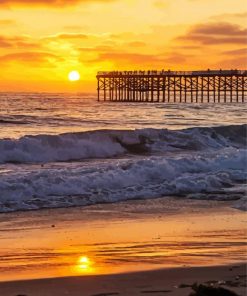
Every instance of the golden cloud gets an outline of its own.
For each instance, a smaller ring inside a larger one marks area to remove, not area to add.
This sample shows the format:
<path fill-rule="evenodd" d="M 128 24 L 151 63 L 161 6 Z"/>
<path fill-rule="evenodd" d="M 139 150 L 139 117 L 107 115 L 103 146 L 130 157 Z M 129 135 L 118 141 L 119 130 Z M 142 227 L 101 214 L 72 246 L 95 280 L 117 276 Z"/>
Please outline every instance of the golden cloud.
<path fill-rule="evenodd" d="M 235 69 L 241 69 L 246 70 L 247 66 L 247 61 L 246 56 L 238 56 L 240 57 L 236 57 L 219 61 L 217 64 L 218 66 L 219 64 L 222 68 Z"/>
<path fill-rule="evenodd" d="M 50 40 L 54 41 L 59 40 L 76 40 L 87 39 L 88 37 L 88 35 L 80 33 L 60 33 L 60 34 L 48 36 L 42 38 L 42 40 Z"/>
<path fill-rule="evenodd" d="M 222 53 L 228 55 L 233 55 L 242 56 L 242 55 L 246 57 L 247 57 L 247 48 L 242 48 L 238 49 L 225 51 Z"/>
<path fill-rule="evenodd" d="M 83 54 L 89 52 L 100 53 L 104 52 L 108 52 L 117 51 L 113 48 L 115 47 L 110 46 L 100 45 L 99 46 L 91 47 L 84 47 L 78 48 L 78 52 L 79 51 L 83 52 Z"/>
<path fill-rule="evenodd" d="M 141 41 L 134 41 L 127 43 L 127 46 L 132 47 L 142 47 L 146 46 L 146 43 Z"/>
<path fill-rule="evenodd" d="M 16 24 L 17 23 L 13 20 L 9 19 L 3 19 L 1 20 L 0 21 L 0 27 L 3 26 L 11 26 Z"/>
<path fill-rule="evenodd" d="M 34 66 L 32 65 L 43 67 L 52 66 L 54 63 L 63 61 L 63 59 L 62 58 L 50 53 L 46 52 L 19 52 L 17 53 L 13 53 L 0 56 L 0 62 L 4 64 L 9 63 L 16 63 L 27 64 L 30 66 Z"/>
<path fill-rule="evenodd" d="M 247 12 L 243 12 L 239 13 L 229 13 L 221 14 L 210 17 L 211 20 L 218 21 L 223 21 L 221 20 L 227 21 L 225 20 L 230 21 L 235 21 L 237 20 L 246 21 L 247 17 Z"/>
<path fill-rule="evenodd" d="M 114 0 L 34 0 L 0 0 L 0 5 L 11 6 L 31 6 L 54 6 L 58 7 L 71 6 L 83 3 L 98 2 L 110 2 Z"/>
<path fill-rule="evenodd" d="M 133 68 L 133 65 L 144 68 L 148 66 L 149 67 L 153 67 L 158 66 L 165 67 L 167 63 L 168 64 L 179 64 L 186 61 L 187 56 L 182 54 L 176 53 L 168 54 L 164 55 L 154 54 L 129 53 L 125 52 L 117 52 L 111 51 L 113 52 L 103 52 L 99 53 L 97 58 L 93 60 L 89 60 L 86 62 L 91 63 L 98 63 L 103 61 L 106 62 L 106 61 L 120 67 L 123 66 L 128 67 L 130 64 Z M 86 61 L 81 61 L 84 62 Z"/>
<path fill-rule="evenodd" d="M 25 36 L 10 36 L 0 35 L 0 48 L 36 48 L 36 49 L 41 47 L 40 45 L 36 43 L 31 41 L 29 37 Z"/>
<path fill-rule="evenodd" d="M 247 29 L 231 23 L 225 23 L 221 22 L 219 23 L 215 23 L 199 24 L 194 26 L 189 30 L 187 34 L 177 37 L 176 40 L 181 41 L 190 41 L 208 45 L 221 44 L 247 44 Z"/>

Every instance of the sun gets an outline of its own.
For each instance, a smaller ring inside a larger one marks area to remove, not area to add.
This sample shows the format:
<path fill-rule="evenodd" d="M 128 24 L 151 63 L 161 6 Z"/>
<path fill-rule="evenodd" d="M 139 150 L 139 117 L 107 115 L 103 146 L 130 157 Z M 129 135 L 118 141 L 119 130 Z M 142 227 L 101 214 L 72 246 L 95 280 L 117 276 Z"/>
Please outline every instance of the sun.
<path fill-rule="evenodd" d="M 76 81 L 80 80 L 80 73 L 78 71 L 74 70 L 75 71 L 71 71 L 68 75 L 68 79 L 71 81 Z"/>

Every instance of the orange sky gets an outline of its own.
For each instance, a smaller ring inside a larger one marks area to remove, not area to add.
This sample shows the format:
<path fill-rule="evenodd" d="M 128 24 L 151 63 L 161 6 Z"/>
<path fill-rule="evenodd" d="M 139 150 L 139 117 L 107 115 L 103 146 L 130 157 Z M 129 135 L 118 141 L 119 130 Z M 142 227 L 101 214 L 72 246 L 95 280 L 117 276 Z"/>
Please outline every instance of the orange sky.
<path fill-rule="evenodd" d="M 245 0 L 100 0 L 0 0 L 0 91 L 90 91 L 95 89 L 95 76 L 98 70 L 129 69 L 175 69 L 237 68 L 242 69 L 247 68 L 247 4 Z M 78 82 L 68 82 L 67 75 L 70 70 L 78 70 L 81 74 L 82 80 Z"/>

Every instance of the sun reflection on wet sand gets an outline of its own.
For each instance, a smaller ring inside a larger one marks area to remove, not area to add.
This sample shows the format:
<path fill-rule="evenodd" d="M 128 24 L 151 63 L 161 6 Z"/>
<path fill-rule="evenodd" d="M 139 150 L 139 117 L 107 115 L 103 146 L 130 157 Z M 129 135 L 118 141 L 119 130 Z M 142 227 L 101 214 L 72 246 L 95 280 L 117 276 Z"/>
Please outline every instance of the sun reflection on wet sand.
<path fill-rule="evenodd" d="M 244 225 L 246 218 L 245 213 L 228 208 L 215 209 L 213 202 L 210 209 L 201 208 L 196 212 L 195 202 L 185 200 L 186 204 L 190 204 L 190 212 L 186 214 L 186 208 L 183 208 L 183 213 L 170 214 L 166 213 L 156 213 L 151 211 L 151 201 L 145 201 L 145 207 L 148 207 L 149 215 L 135 212 L 130 213 L 126 203 L 114 205 L 91 207 L 86 210 L 76 208 L 28 213 L 19 213 L 18 216 L 9 214 L 0 220 L 0 266 L 1 280 L 7 280 L 100 274 L 117 273 L 170 267 L 215 265 L 231 263 L 244 260 L 246 253 L 246 229 Z M 51 227 L 51 221 L 56 221 L 55 227 Z M 141 205 L 136 200 L 135 205 Z M 156 199 L 155 204 L 159 203 Z M 118 207 L 118 211 L 114 210 Z"/>
<path fill-rule="evenodd" d="M 85 274 L 90 273 L 94 273 L 94 262 L 87 256 L 81 256 L 78 261 L 76 266 L 76 270 L 80 273 Z"/>

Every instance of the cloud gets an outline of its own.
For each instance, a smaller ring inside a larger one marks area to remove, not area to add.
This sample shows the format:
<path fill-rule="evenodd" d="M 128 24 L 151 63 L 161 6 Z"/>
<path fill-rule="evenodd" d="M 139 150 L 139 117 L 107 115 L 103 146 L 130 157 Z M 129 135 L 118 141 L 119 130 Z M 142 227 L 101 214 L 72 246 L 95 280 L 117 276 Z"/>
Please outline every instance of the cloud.
<path fill-rule="evenodd" d="M 235 24 L 223 22 L 215 23 L 199 24 L 194 26 L 189 30 L 187 34 L 177 37 L 176 40 L 181 41 L 185 41 L 198 42 L 198 43 L 211 45 L 216 44 L 247 44 L 247 29 L 239 26 Z"/>
<path fill-rule="evenodd" d="M 195 45 L 175 45 L 171 47 L 177 50 L 185 50 L 190 51 L 201 50 L 201 46 Z"/>
<path fill-rule="evenodd" d="M 99 60 L 106 60 L 115 62 L 116 61 L 120 61 L 124 62 L 140 64 L 147 63 L 151 63 L 155 62 L 156 63 L 161 61 L 161 57 L 159 57 L 155 55 L 146 54 L 132 53 L 124 53 L 118 52 L 120 53 L 112 52 L 109 52 L 105 53 L 101 53 L 99 56 Z"/>
<path fill-rule="evenodd" d="M 247 29 L 242 29 L 237 25 L 229 23 L 210 23 L 208 24 L 200 25 L 191 30 L 192 34 L 210 34 L 217 35 L 230 36 L 246 36 L 247 32 Z"/>
<path fill-rule="evenodd" d="M 235 55 L 242 56 L 242 55 L 246 57 L 247 57 L 247 48 L 241 48 L 239 49 L 224 51 L 223 54 L 230 55 Z"/>
<path fill-rule="evenodd" d="M 127 46 L 132 47 L 142 47 L 146 46 L 146 43 L 141 41 L 134 41 L 127 43 Z"/>
<path fill-rule="evenodd" d="M 43 67 L 52 66 L 54 65 L 54 63 L 63 61 L 63 59 L 62 58 L 50 53 L 46 52 L 19 52 L 17 53 L 13 53 L 0 56 L 0 62 L 4 64 L 13 62 L 16 63 L 27 64 L 30 66 L 39 66 Z"/>
<path fill-rule="evenodd" d="M 133 32 L 121 32 L 123 33 L 114 34 L 110 34 L 108 37 L 114 40 L 126 40 L 124 39 L 128 40 L 134 38 L 136 38 L 136 34 Z"/>
<path fill-rule="evenodd" d="M 168 55 L 166 55 L 168 56 L 164 58 L 164 62 L 171 64 L 180 64 L 186 62 L 187 58 L 189 58 L 192 56 L 178 53 L 173 53 Z"/>
<path fill-rule="evenodd" d="M 99 53 L 106 52 L 110 52 L 115 51 L 114 48 L 115 47 L 104 45 L 99 45 L 101 46 L 89 47 L 84 47 L 78 48 L 78 51 L 80 51 L 84 53 L 89 52 Z"/>
<path fill-rule="evenodd" d="M 242 56 L 240 57 L 236 57 L 236 58 L 220 60 L 217 64 L 216 66 L 219 66 L 219 64 L 221 68 L 236 69 L 240 69 L 246 70 L 247 68 L 247 61 L 246 56 Z"/>
<path fill-rule="evenodd" d="M 0 48 L 5 48 L 12 47 L 12 44 L 9 40 L 2 36 L 0 36 Z"/>
<path fill-rule="evenodd" d="M 220 56 L 221 60 L 218 62 L 218 66 L 219 64 L 221 68 L 227 68 L 231 69 L 233 68 L 242 69 L 246 69 L 247 67 L 247 47 L 245 48 L 241 48 L 232 50 L 228 50 L 222 51 Z"/>
<path fill-rule="evenodd" d="M 109 52 L 103 52 L 99 53 L 97 58 L 93 60 L 89 60 L 86 62 L 90 63 L 109 62 L 115 65 L 120 67 L 124 66 L 125 68 L 131 66 L 131 67 L 135 66 L 142 67 L 164 67 L 168 64 L 171 65 L 179 64 L 186 61 L 187 56 L 178 53 L 166 54 L 144 54 L 140 53 L 116 52 L 113 51 Z M 81 61 L 84 62 L 86 61 Z"/>
<path fill-rule="evenodd" d="M 98 2 L 110 2 L 115 0 L 0 0 L 0 5 L 11 6 L 29 6 L 27 7 L 36 6 L 53 6 L 58 7 L 71 6 L 83 3 Z"/>
<path fill-rule="evenodd" d="M 62 33 L 55 35 L 47 36 L 41 39 L 46 40 L 76 40 L 87 39 L 88 37 L 88 35 L 80 33 Z"/>
<path fill-rule="evenodd" d="M 89 37 L 85 34 L 79 33 L 62 33 L 64 34 L 60 34 L 56 36 L 56 38 L 61 39 L 86 39 Z"/>
<path fill-rule="evenodd" d="M 36 43 L 31 41 L 29 37 L 25 36 L 10 36 L 0 35 L 0 48 L 36 48 L 36 49 L 41 47 L 40 45 Z"/>
<path fill-rule="evenodd" d="M 227 13 L 223 14 L 215 15 L 209 18 L 212 20 L 216 21 L 220 21 L 224 20 L 231 21 L 241 20 L 242 21 L 247 19 L 247 12 L 244 12 L 240 13 Z"/>
<path fill-rule="evenodd" d="M 16 25 L 16 22 L 14 20 L 8 19 L 3 19 L 1 20 L 0 21 L 0 27 L 3 26 L 11 26 Z"/>

